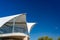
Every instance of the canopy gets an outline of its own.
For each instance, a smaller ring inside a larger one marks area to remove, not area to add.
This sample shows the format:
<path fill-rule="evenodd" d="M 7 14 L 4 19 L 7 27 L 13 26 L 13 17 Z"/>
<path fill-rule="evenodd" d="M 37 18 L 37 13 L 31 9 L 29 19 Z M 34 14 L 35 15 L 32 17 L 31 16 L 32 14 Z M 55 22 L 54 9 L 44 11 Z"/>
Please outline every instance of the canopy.
<path fill-rule="evenodd" d="M 16 23 L 17 24 L 24 24 L 20 26 L 25 26 L 28 30 L 28 32 L 29 34 L 32 27 L 35 23 L 27 23 L 26 20 L 26 15 L 24 14 L 16 14 L 18 15 L 14 15 L 5 17 L 1 17 L 0 20 L 0 26 L 1 28 L 4 24 L 8 24 L 8 23 L 12 24 L 14 20 Z"/>

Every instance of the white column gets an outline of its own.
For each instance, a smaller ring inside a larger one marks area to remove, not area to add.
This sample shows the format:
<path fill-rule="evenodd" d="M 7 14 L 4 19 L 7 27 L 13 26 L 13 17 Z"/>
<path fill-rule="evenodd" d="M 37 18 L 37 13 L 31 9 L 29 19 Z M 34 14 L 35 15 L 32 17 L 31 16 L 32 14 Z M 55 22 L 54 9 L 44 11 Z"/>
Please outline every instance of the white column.
<path fill-rule="evenodd" d="M 16 19 L 17 18 L 14 18 L 13 23 L 13 27 L 12 31 L 14 34 L 14 30 Z"/>

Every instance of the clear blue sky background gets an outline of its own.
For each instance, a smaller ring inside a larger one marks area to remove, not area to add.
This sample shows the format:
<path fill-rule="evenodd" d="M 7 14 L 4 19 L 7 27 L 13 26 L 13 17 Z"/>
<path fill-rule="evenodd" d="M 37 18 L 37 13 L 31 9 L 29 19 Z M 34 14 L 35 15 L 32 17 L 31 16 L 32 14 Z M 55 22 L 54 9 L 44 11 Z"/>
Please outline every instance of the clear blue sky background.
<path fill-rule="evenodd" d="M 13 15 L 21 13 L 27 13 L 27 21 L 30 22 L 36 22 L 37 23 L 32 29 L 30 34 L 31 38 L 31 40 L 36 40 L 39 38 L 37 37 L 45 36 L 46 35 L 50 37 L 57 38 L 59 35 L 60 37 L 60 1 L 58 0 L 0 0 L 0 17 L 6 16 Z"/>

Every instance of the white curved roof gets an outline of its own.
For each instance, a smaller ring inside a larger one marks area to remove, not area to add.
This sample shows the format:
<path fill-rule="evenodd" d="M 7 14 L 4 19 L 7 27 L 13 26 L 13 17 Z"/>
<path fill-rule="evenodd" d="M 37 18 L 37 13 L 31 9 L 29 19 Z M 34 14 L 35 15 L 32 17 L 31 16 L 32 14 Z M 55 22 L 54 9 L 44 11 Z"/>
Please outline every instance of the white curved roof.
<path fill-rule="evenodd" d="M 4 17 L 0 18 L 0 27 L 4 26 L 3 25 L 11 20 L 16 17 L 21 15 L 23 14 L 17 14 L 19 15 L 15 15 Z"/>
<path fill-rule="evenodd" d="M 13 22 L 14 19 L 17 18 L 16 21 L 17 22 L 22 22 L 26 23 L 25 27 L 26 25 L 28 29 L 28 32 L 29 34 L 32 27 L 35 23 L 27 23 L 26 20 L 26 15 L 24 14 L 16 14 L 18 15 L 14 15 L 5 17 L 1 17 L 0 20 L 0 27 L 1 27 L 8 22 Z"/>

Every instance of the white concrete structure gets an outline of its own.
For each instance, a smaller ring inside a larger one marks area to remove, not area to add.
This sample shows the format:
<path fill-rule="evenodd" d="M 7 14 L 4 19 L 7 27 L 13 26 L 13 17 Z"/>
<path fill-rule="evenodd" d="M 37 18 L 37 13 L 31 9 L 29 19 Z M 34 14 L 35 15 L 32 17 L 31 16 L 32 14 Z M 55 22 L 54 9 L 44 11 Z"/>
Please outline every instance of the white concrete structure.
<path fill-rule="evenodd" d="M 0 18 L 0 38 L 4 39 L 2 40 L 8 40 L 6 38 L 8 38 L 8 39 L 9 40 L 10 37 L 10 39 L 10 40 L 14 40 L 12 39 L 11 38 L 16 38 L 16 40 L 29 40 L 29 35 L 27 34 L 29 34 L 32 27 L 35 23 L 28 23 L 26 20 L 26 14 L 16 14 L 18 15 L 14 15 L 5 17 Z"/>

